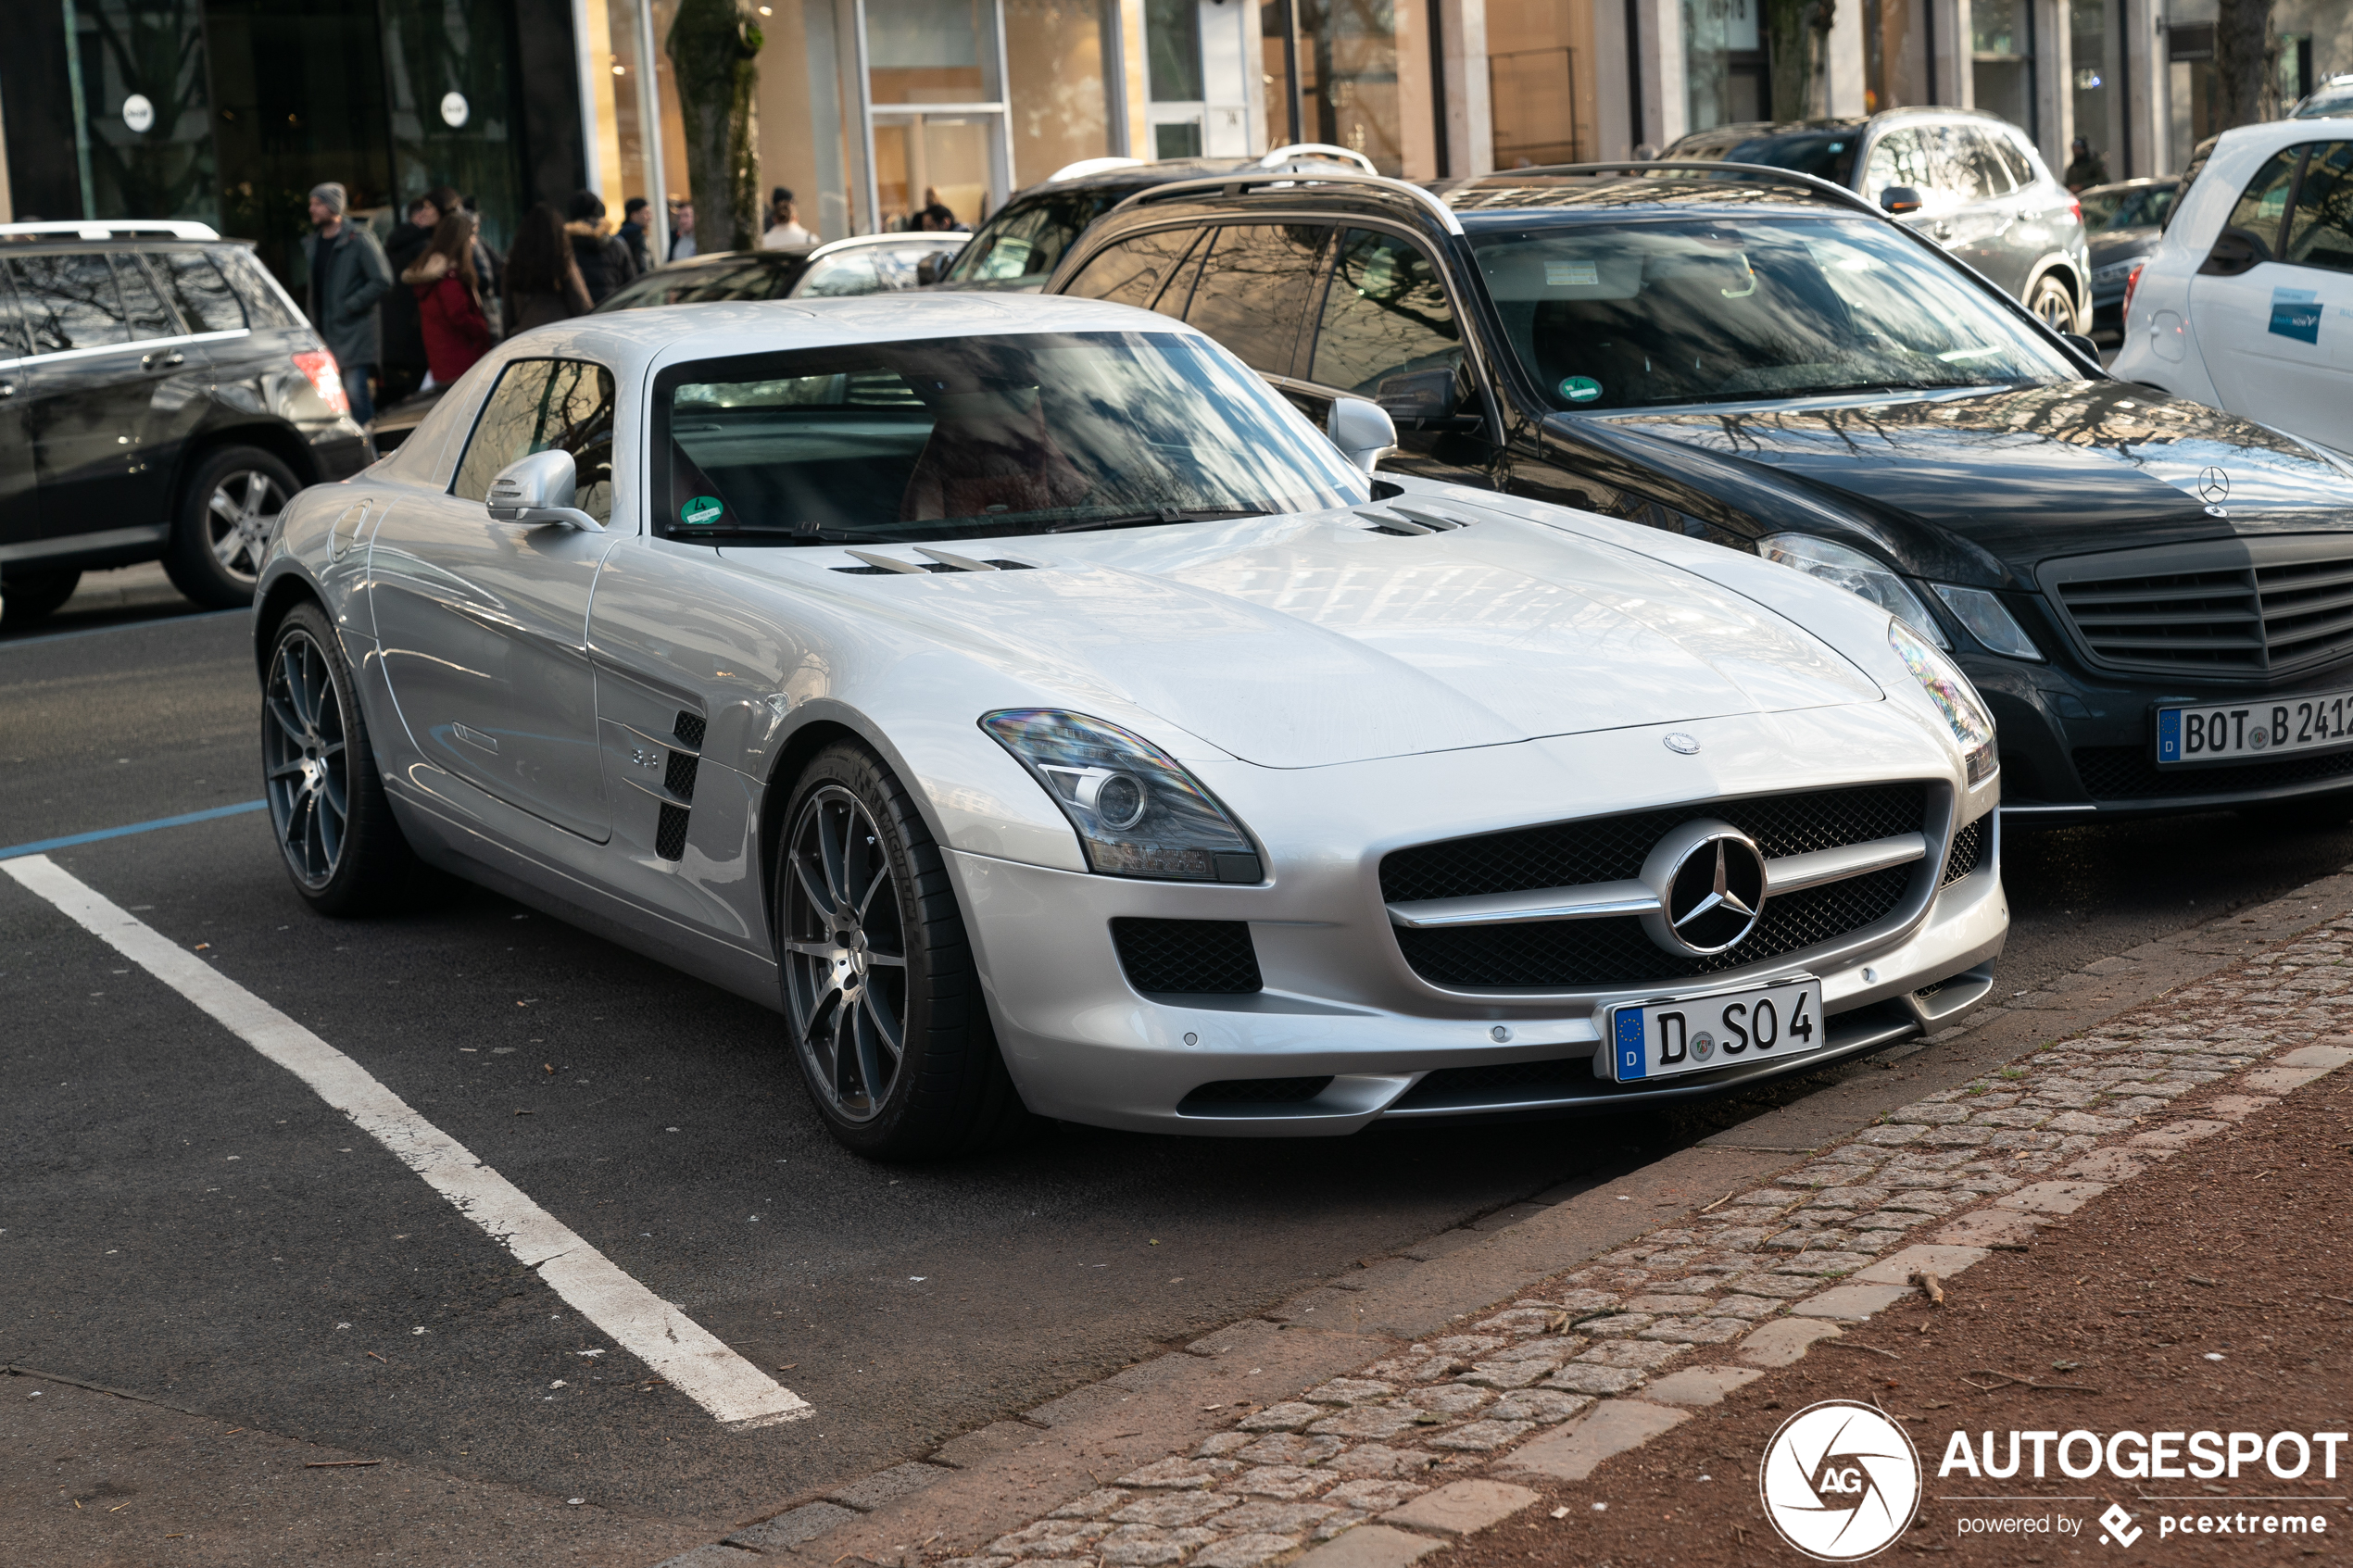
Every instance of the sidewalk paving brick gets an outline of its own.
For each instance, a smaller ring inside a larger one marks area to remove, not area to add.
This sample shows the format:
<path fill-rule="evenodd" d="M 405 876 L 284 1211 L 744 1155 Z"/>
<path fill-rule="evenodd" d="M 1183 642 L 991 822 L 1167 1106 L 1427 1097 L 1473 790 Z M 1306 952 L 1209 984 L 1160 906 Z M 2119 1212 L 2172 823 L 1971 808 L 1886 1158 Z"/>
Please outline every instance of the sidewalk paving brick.
<path fill-rule="evenodd" d="M 1474 1479 L 1456 1482 L 1429 1492 L 1381 1516 L 1382 1523 L 1444 1535 L 1464 1536 L 1484 1529 L 1516 1513 L 1538 1500 L 1538 1494 L 1525 1487 L 1492 1481 Z"/>
<path fill-rule="evenodd" d="M 1564 1480 L 1581 1480 L 1606 1459 L 1634 1448 L 1690 1418 L 1690 1411 L 1627 1399 L 1604 1401 L 1575 1424 L 1524 1445 L 1501 1464 L 1505 1473 L 1533 1474 Z"/>

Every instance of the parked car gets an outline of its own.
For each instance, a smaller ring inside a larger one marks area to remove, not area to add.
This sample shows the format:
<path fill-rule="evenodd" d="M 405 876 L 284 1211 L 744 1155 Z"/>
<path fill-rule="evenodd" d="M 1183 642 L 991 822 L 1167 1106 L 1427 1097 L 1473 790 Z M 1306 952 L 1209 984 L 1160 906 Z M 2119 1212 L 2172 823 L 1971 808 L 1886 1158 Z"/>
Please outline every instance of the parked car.
<path fill-rule="evenodd" d="M 2089 250 L 2078 200 L 2053 176 L 2027 135 L 1996 115 L 1976 111 L 1922 107 L 1893 110 L 1867 117 L 1721 126 L 1680 139 L 1661 155 L 1666 159 L 1705 158 L 1790 169 L 1847 187 L 1932 239 L 2026 304 L 2037 315 L 2061 332 L 2087 332 L 2092 313 Z"/>
<path fill-rule="evenodd" d="M 1017 193 L 972 236 L 972 244 L 933 280 L 947 289 L 1024 293 L 1039 292 L 1067 249 L 1093 220 L 1128 196 L 1157 184 L 1219 174 L 1349 169 L 1374 174 L 1377 167 L 1360 152 L 1324 144 L 1279 145 L 1259 158 L 1192 158 L 1144 160 L 1128 157 L 1095 157 L 1066 166 L 1037 185 Z"/>
<path fill-rule="evenodd" d="M 298 895 L 327 913 L 394 893 L 412 852 L 776 1010 L 818 1114 L 848 1147 L 880 1157 L 945 1153 L 988 1142 L 1027 1112 L 1135 1130 L 1231 1135 L 1332 1135 L 1390 1121 L 1615 1107 L 1718 1092 L 1865 1051 L 1947 1022 L 1985 997 L 2007 923 L 1991 816 L 1998 791 L 1990 720 L 1950 660 L 1876 604 L 1750 558 L 1622 521 L 1414 477 L 1376 485 L 1368 470 L 1397 434 L 1378 405 L 1343 400 L 1338 447 L 1205 335 L 1141 311 L 1095 302 L 920 295 L 593 317 L 502 346 L 459 382 L 415 438 L 333 498 L 297 499 L 263 576 L 257 647 L 268 691 L 262 763 L 277 838 Z"/>
<path fill-rule="evenodd" d="M 2222 133 L 2191 170 L 2164 235 L 2131 282 L 2125 342 L 2113 365 L 2118 376 L 2223 408 L 2345 452 L 2353 452 L 2353 130 L 2308 119 L 2239 127 Z"/>
<path fill-rule="evenodd" d="M 2311 445 L 2215 409 L 2109 378 L 2087 340 L 2062 338 L 1989 282 L 1847 191 L 1793 172 L 1711 164 L 1516 170 L 1427 187 L 1366 177 L 1200 182 L 1147 191 L 1099 221 L 1059 270 L 1051 290 L 1151 307 L 1211 332 L 1319 421 L 1346 396 L 1376 397 L 1399 423 L 1397 470 L 1605 513 L 1756 554 L 1861 592 L 1954 653 L 1998 719 L 2007 821 L 2063 822 L 2233 807 L 2341 820 L 2353 811 L 2353 734 L 2316 714 L 2353 714 L 2353 468 Z M 2215 711 L 2251 716 L 2218 746 Z"/>
<path fill-rule="evenodd" d="M 250 603 L 261 558 L 283 507 L 304 485 L 347 476 L 369 460 L 365 434 L 352 420 L 333 356 L 247 246 L 196 223 L 27 223 L 0 225 L 0 601 L 10 622 L 45 616 L 70 597 L 83 571 L 160 558 L 176 587 L 198 603 L 223 608 Z"/>
<path fill-rule="evenodd" d="M 2289 118 L 2299 119 L 2353 115 L 2353 74 L 2334 75 L 2313 92 L 2299 101 L 2290 112 Z"/>
<path fill-rule="evenodd" d="M 2177 176 L 2141 178 L 2089 188 L 2080 194 L 2085 229 L 2089 234 L 2094 336 L 2103 338 L 2121 336 L 2124 295 L 2132 271 L 2157 245 L 2182 182 Z"/>

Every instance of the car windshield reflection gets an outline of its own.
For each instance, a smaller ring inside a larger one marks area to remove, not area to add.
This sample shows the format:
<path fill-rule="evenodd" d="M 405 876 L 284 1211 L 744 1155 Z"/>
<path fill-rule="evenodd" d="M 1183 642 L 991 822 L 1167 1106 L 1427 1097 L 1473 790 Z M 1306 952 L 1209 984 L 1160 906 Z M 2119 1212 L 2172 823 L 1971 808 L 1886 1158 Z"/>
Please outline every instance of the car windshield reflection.
<path fill-rule="evenodd" d="M 1830 394 L 1882 388 L 1937 388 L 2075 380 L 2079 372 L 2024 320 L 2004 309 L 1907 239 L 1867 220 L 1736 218 L 1489 229 L 1471 237 L 1481 276 L 1519 362 L 1555 408 L 1599 409 Z"/>
<path fill-rule="evenodd" d="M 1169 332 L 1018 335 L 905 342 L 709 359 L 667 368 L 657 377 L 652 446 L 657 531 L 673 538 L 776 545 L 916 541 L 1056 533 L 1315 509 L 1365 500 L 1367 482 L 1253 376 L 1204 340 Z"/>

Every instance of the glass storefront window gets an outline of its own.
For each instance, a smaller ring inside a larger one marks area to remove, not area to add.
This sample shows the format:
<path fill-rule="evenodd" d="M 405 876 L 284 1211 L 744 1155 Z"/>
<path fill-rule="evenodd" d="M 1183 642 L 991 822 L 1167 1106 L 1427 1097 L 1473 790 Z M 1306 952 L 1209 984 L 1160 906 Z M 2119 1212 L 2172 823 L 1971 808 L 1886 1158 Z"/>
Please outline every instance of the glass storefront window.
<path fill-rule="evenodd" d="M 503 251 L 519 219 L 521 190 L 508 55 L 508 0 L 379 0 L 389 83 L 396 207 L 445 184 L 478 200 L 485 240 Z"/>
<path fill-rule="evenodd" d="M 990 211 L 989 140 L 994 128 L 994 118 L 912 116 L 905 119 L 878 119 L 874 128 L 876 184 L 885 227 L 904 228 L 914 212 L 934 203 L 946 206 L 959 221 L 975 227 Z"/>
<path fill-rule="evenodd" d="M 66 0 L 70 38 L 69 77 L 77 111 L 77 160 L 84 217 L 168 217 L 218 223 L 219 210 L 199 0 Z"/>
<path fill-rule="evenodd" d="M 2033 61 L 2034 48 L 2032 0 L 1974 0 L 1971 9 L 1972 70 L 1975 107 L 1994 113 L 2035 136 Z"/>
<path fill-rule="evenodd" d="M 869 0 L 865 8 L 871 100 L 875 105 L 972 104 L 994 101 L 994 28 L 988 0 Z"/>
<path fill-rule="evenodd" d="M 2120 157 L 2122 106 L 2113 84 L 2119 63 L 2115 54 L 2121 41 L 2120 31 L 2108 25 L 2113 0 L 2071 0 L 2070 8 L 2072 114 L 2075 135 L 2087 141 L 2109 180 L 2127 177 Z"/>
<path fill-rule="evenodd" d="M 1003 0 L 1016 187 L 1037 182 L 1068 163 L 1106 155 L 1111 148 L 1106 73 L 1119 69 L 1118 61 L 1107 59 L 1102 7 L 1118 0 Z"/>
<path fill-rule="evenodd" d="M 1426 7 L 1397 4 L 1395 0 L 1296 0 L 1300 41 L 1296 53 L 1306 139 L 1346 146 L 1368 156 L 1382 173 L 1425 179 L 1436 175 Z"/>
<path fill-rule="evenodd" d="M 1687 131 L 1700 131 L 1725 124 L 1748 122 L 1772 118 L 1759 22 L 1759 0 L 1681 0 L 1685 47 Z M 1780 118 L 1797 118 L 1804 109 L 1793 108 Z"/>
<path fill-rule="evenodd" d="M 1599 140 L 1592 112 L 1597 94 L 1593 79 L 1592 0 L 1488 0 L 1489 75 L 1492 121 L 1492 164 L 1498 170 L 1581 160 L 1598 151 Z"/>

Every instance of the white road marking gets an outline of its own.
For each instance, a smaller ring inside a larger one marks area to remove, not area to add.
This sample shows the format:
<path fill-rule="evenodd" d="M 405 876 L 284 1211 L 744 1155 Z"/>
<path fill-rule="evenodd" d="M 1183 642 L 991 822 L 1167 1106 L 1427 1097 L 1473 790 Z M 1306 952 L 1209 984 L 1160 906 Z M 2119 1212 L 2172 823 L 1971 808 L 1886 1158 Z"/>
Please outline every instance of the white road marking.
<path fill-rule="evenodd" d="M 747 1430 L 809 1417 L 814 1409 L 623 1271 L 346 1056 L 300 1024 L 130 914 L 42 855 L 0 861 L 1 869 L 296 1077 L 400 1159 L 604 1333 L 731 1429 Z"/>

